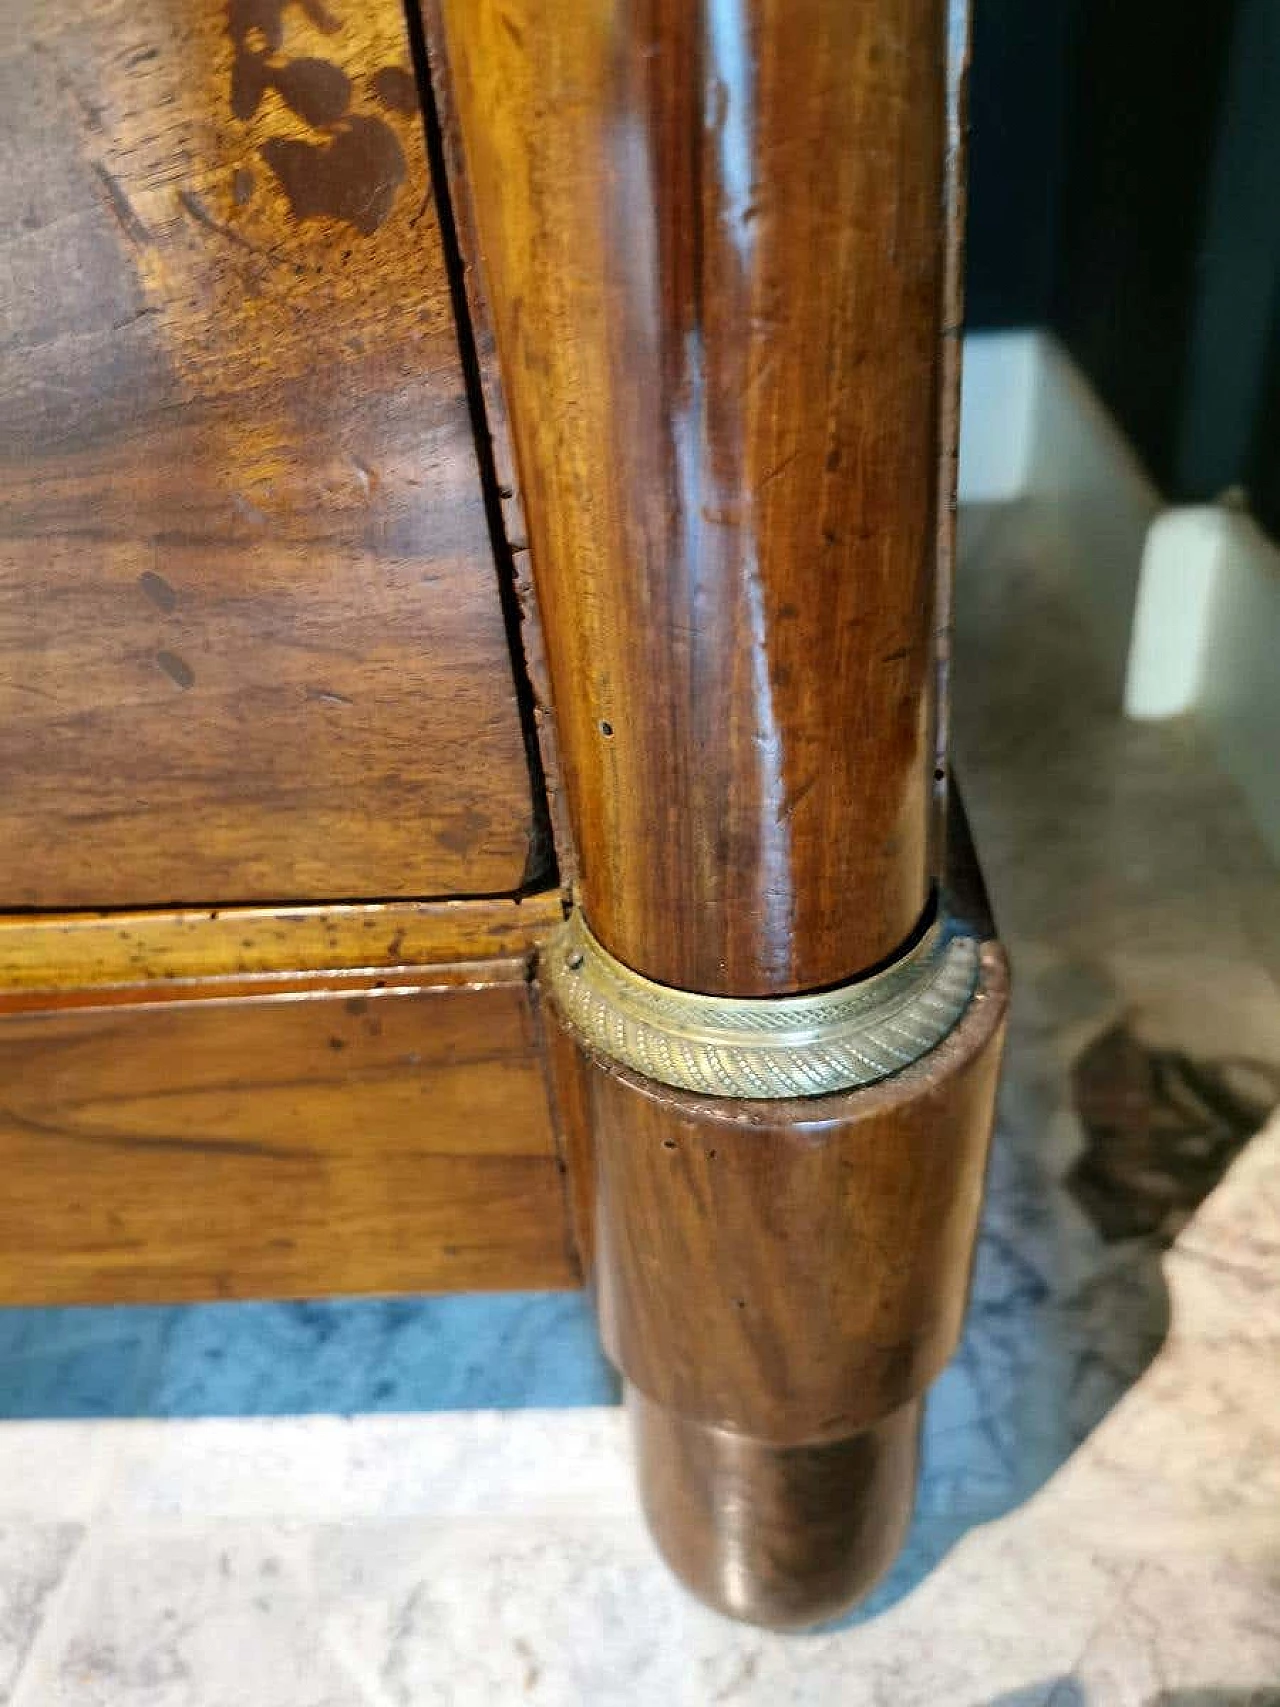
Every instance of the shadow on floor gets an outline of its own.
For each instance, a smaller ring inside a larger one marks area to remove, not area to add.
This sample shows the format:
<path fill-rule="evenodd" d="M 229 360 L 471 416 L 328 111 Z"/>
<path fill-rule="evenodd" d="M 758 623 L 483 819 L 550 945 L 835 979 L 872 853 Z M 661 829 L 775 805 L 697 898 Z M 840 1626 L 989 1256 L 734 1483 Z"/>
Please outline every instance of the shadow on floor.
<path fill-rule="evenodd" d="M 1277 1070 L 1248 1061 L 1198 1061 L 1181 1052 L 1148 1047 L 1123 1020 L 1109 1025 L 1081 1048 L 1069 1076 L 1075 1155 L 1064 1165 L 1050 1139 L 1061 1076 L 1031 1071 L 1037 1052 L 1027 1046 L 1010 1061 L 1003 1088 L 968 1316 L 961 1348 L 930 1394 L 923 1436 L 923 1465 L 914 1523 L 903 1553 L 879 1590 L 838 1627 L 850 1627 L 878 1615 L 911 1591 L 970 1528 L 1004 1516 L 1034 1494 L 1077 1449 L 1145 1370 L 1164 1341 L 1171 1317 L 1160 1257 L 1268 1117 L 1280 1094 Z M 1067 1707 L 1084 1698 L 1062 1693 L 1034 1699 Z"/>
<path fill-rule="evenodd" d="M 145 1306 L 0 1310 L 0 1418 L 193 1417 L 568 1407 L 616 1403 L 618 1385 L 600 1351 L 588 1302 L 577 1294 L 522 1294 L 390 1300 L 351 1300 L 290 1304 L 215 1304 L 166 1308 Z"/>
<path fill-rule="evenodd" d="M 1143 1707 L 1280 1707 L 1280 1690 L 1266 1687 L 1243 1690 L 1208 1688 L 1163 1691 L 1145 1703 Z M 1067 1677 L 1054 1682 L 1044 1682 L 994 1698 L 986 1707 L 1090 1707 L 1088 1692 L 1074 1677 Z"/>

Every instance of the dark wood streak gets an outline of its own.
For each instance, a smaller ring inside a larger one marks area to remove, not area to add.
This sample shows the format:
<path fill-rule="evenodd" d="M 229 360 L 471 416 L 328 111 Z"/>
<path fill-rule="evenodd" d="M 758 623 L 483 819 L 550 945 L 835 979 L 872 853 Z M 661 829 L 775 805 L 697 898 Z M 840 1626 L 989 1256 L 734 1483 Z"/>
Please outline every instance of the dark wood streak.
<path fill-rule="evenodd" d="M 130 1002 L 86 1011 L 73 1005 L 0 1017 L 0 1303 L 59 1303 L 557 1287 L 577 1285 L 556 1146 L 548 1114 L 528 987 L 520 980 L 485 986 L 483 968 L 470 967 L 467 987 L 402 988 L 352 997 L 339 989 L 261 1000 L 216 999 L 212 989 L 183 1002 Z"/>
<path fill-rule="evenodd" d="M 577 845 L 582 902 L 593 927 L 617 957 L 660 981 L 716 993 L 763 994 L 838 983 L 886 957 L 913 931 L 929 894 L 934 676 L 933 627 L 947 90 L 943 0 L 864 5 L 769 0 L 733 7 L 660 0 L 613 8 L 566 0 L 550 25 L 532 0 L 432 0 L 461 135 L 528 519 Z"/>

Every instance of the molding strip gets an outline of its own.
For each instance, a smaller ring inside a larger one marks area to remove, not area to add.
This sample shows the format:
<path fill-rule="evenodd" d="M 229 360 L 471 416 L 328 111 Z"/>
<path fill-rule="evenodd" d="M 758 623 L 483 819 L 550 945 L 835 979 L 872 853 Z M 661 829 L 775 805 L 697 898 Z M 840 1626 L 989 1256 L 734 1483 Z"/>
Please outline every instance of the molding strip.
<path fill-rule="evenodd" d="M 566 1021 L 589 1047 L 661 1083 L 716 1097 L 767 1099 L 819 1096 L 870 1085 L 913 1064 L 943 1040 L 964 1013 L 978 985 L 978 940 L 950 919 L 937 922 L 908 954 L 875 976 L 815 994 L 768 999 L 722 998 L 681 991 L 647 980 L 612 957 L 591 933 L 576 911 L 547 944 L 542 961 L 549 988 Z"/>

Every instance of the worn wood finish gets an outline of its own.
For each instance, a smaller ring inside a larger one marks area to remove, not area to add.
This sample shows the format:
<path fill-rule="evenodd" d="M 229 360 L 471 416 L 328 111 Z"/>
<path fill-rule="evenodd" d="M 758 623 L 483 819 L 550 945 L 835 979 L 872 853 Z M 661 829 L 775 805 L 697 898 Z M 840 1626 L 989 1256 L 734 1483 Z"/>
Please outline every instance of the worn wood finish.
<path fill-rule="evenodd" d="M 545 890 L 522 899 L 189 911 L 0 916 L 0 996 L 13 997 L 20 992 L 95 991 L 105 986 L 180 985 L 231 978 L 274 977 L 364 969 L 419 968 L 503 958 L 528 961 L 563 915 L 559 892 Z"/>
<path fill-rule="evenodd" d="M 583 1125 L 593 1134 L 595 1161 L 594 1272 L 602 1334 L 608 1354 L 636 1391 L 642 1490 L 655 1534 L 683 1579 L 721 1610 L 768 1624 L 808 1623 L 829 1615 L 876 1580 L 904 1532 L 914 1492 L 914 1408 L 959 1341 L 978 1220 L 1007 1002 L 1006 967 L 1000 949 L 986 945 L 980 990 L 955 1032 L 915 1065 L 871 1088 L 801 1102 L 706 1099 L 654 1084 L 578 1046 L 575 1057 Z"/>
<path fill-rule="evenodd" d="M 0 25 L 0 580 L 0 907 L 59 908 L 507 893 L 525 881 L 535 814 L 406 31 L 398 0 L 71 0 L 59 6 L 15 0 Z"/>
<path fill-rule="evenodd" d="M 981 1198 L 1006 1000 L 1003 956 L 987 947 L 980 992 L 955 1031 L 915 1065 L 873 1087 L 831 1097 L 750 1102 L 700 1097 L 655 1084 L 596 1056 L 581 1056 L 596 1153 L 596 1278 L 602 1335 L 613 1361 L 648 1398 L 700 1420 L 787 1445 L 837 1438 L 866 1427 L 915 1396 L 937 1375 L 958 1339 Z"/>
<path fill-rule="evenodd" d="M 838 983 L 890 955 L 915 927 L 929 894 L 934 682 L 933 627 L 942 314 L 945 294 L 946 25 L 944 0 L 849 5 L 827 0 L 751 0 L 735 7 L 661 0 L 613 6 L 566 0 L 551 14 L 535 0 L 425 0 L 457 115 L 528 520 L 576 838 L 582 903 L 594 931 L 618 958 L 656 980 L 711 993 L 762 995 Z"/>
<path fill-rule="evenodd" d="M 274 998 L 117 1005 L 86 1011 L 49 1011 L 0 1018 L 0 1304 L 45 1304 L 559 1287 L 578 1284 L 529 991 L 516 962 L 513 981 L 477 988 L 437 988 L 400 981 L 395 988 Z"/>
<path fill-rule="evenodd" d="M 628 1390 L 643 1507 L 652 1530 L 672 1568 L 687 1586 L 731 1616 L 779 1628 L 802 1627 L 836 1616 L 872 1588 L 893 1561 L 906 1536 L 914 1498 L 922 1404 L 915 1399 L 874 1426 L 832 1442 L 784 1447 L 696 1421 L 650 1402 L 635 1388 Z"/>
<path fill-rule="evenodd" d="M 474 198 L 468 176 L 452 88 L 443 53 L 439 27 L 421 37 L 431 88 L 432 109 L 442 166 L 448 178 L 447 209 L 464 304 L 459 313 L 460 336 L 471 345 L 479 397 L 478 452 L 489 459 L 489 472 L 502 523 L 494 544 L 515 596 L 514 627 L 528 687 L 533 732 L 537 742 L 559 877 L 568 890 L 576 879 L 576 855 L 561 762 L 555 704 L 551 689 L 545 637 L 532 578 L 528 529 L 505 396 L 498 363 L 492 311 L 478 259 Z M 410 20 L 421 28 L 424 16 L 418 0 L 408 0 Z"/>

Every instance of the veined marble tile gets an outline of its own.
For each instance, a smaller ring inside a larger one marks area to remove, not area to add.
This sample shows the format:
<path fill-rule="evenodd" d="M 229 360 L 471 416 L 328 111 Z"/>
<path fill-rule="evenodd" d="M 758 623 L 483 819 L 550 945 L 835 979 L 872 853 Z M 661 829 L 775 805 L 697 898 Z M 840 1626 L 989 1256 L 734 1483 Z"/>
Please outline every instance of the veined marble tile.
<path fill-rule="evenodd" d="M 1172 1561 L 1153 1558 L 1135 1568 L 1121 1587 L 1110 1615 L 1086 1646 L 1075 1666 L 1087 1703 L 1116 1707 L 1250 1707 L 1280 1704 L 1280 1559 L 1236 1561 L 1228 1551 L 1205 1554 L 1191 1548 Z"/>
<path fill-rule="evenodd" d="M 0 1704 L 7 1704 L 41 1627 L 46 1608 L 82 1538 L 83 1530 L 76 1524 L 0 1524 Z"/>
<path fill-rule="evenodd" d="M 265 1304 L 213 1304 L 176 1308 L 130 1307 L 0 1310 L 0 1418 L 254 1416 L 592 1406 L 615 1402 L 618 1384 L 600 1350 L 589 1303 L 582 1294 L 533 1293 Z"/>
<path fill-rule="evenodd" d="M 683 1689 L 694 1632 L 712 1622 L 656 1565 L 638 1520 L 601 1524 L 588 1520 L 525 1525 L 494 1523 L 357 1528 L 324 1537 L 318 1571 L 329 1588 L 326 1636 L 333 1650 L 366 1667 L 366 1691 L 378 1707 L 507 1707 L 522 1701 L 541 1707 L 637 1707 L 644 1702 L 672 1707 L 689 1698 Z"/>
<path fill-rule="evenodd" d="M 505 1707 L 519 1700 L 546 1707 L 693 1707 L 729 1700 L 741 1707 L 815 1707 L 833 1701 L 851 1707 L 987 1703 L 1000 1688 L 1027 1682 L 1038 1657 L 1070 1659 L 1109 1606 L 1117 1577 L 1105 1562 L 1078 1551 L 1062 1559 L 1045 1556 L 1038 1540 L 957 1552 L 954 1563 L 877 1621 L 826 1635 L 783 1638 L 731 1624 L 689 1601 L 656 1562 L 638 1525 L 604 1526 L 560 1520 L 541 1531 L 499 1524 L 431 1529 L 335 1531 L 324 1540 L 331 1612 L 325 1631 L 336 1652 L 365 1657 L 370 1700 L 392 1707 Z"/>
<path fill-rule="evenodd" d="M 116 1425 L 120 1440 L 111 1511 L 118 1521 L 284 1519 L 321 1523 L 388 1517 L 498 1515 L 536 1520 L 555 1513 L 589 1511 L 601 1517 L 634 1514 L 636 1497 L 622 1411 L 613 1408 L 559 1412 L 443 1413 L 406 1417 L 271 1419 L 209 1419 L 185 1423 L 143 1422 Z"/>
<path fill-rule="evenodd" d="M 616 1397 L 616 1382 L 601 1354 L 589 1305 L 582 1294 L 496 1294 L 417 1299 L 324 1301 L 306 1304 L 209 1305 L 174 1313 L 147 1412 L 163 1416 L 184 1416 L 473 1410 L 527 1406 L 602 1405 Z"/>
<path fill-rule="evenodd" d="M 123 1530 L 103 1523 L 89 1544 L 90 1556 L 80 1562 L 73 1603 L 23 1674 L 13 1698 L 13 1707 L 369 1707 L 368 1699 L 320 1638 L 320 1614 L 307 1571 L 308 1541 L 286 1528 L 210 1527 L 185 1532 Z"/>
<path fill-rule="evenodd" d="M 82 1308 L 60 1309 L 0 1308 L 0 1419 L 108 1417 L 133 1414 L 146 1409 L 171 1310 L 146 1307 Z"/>

